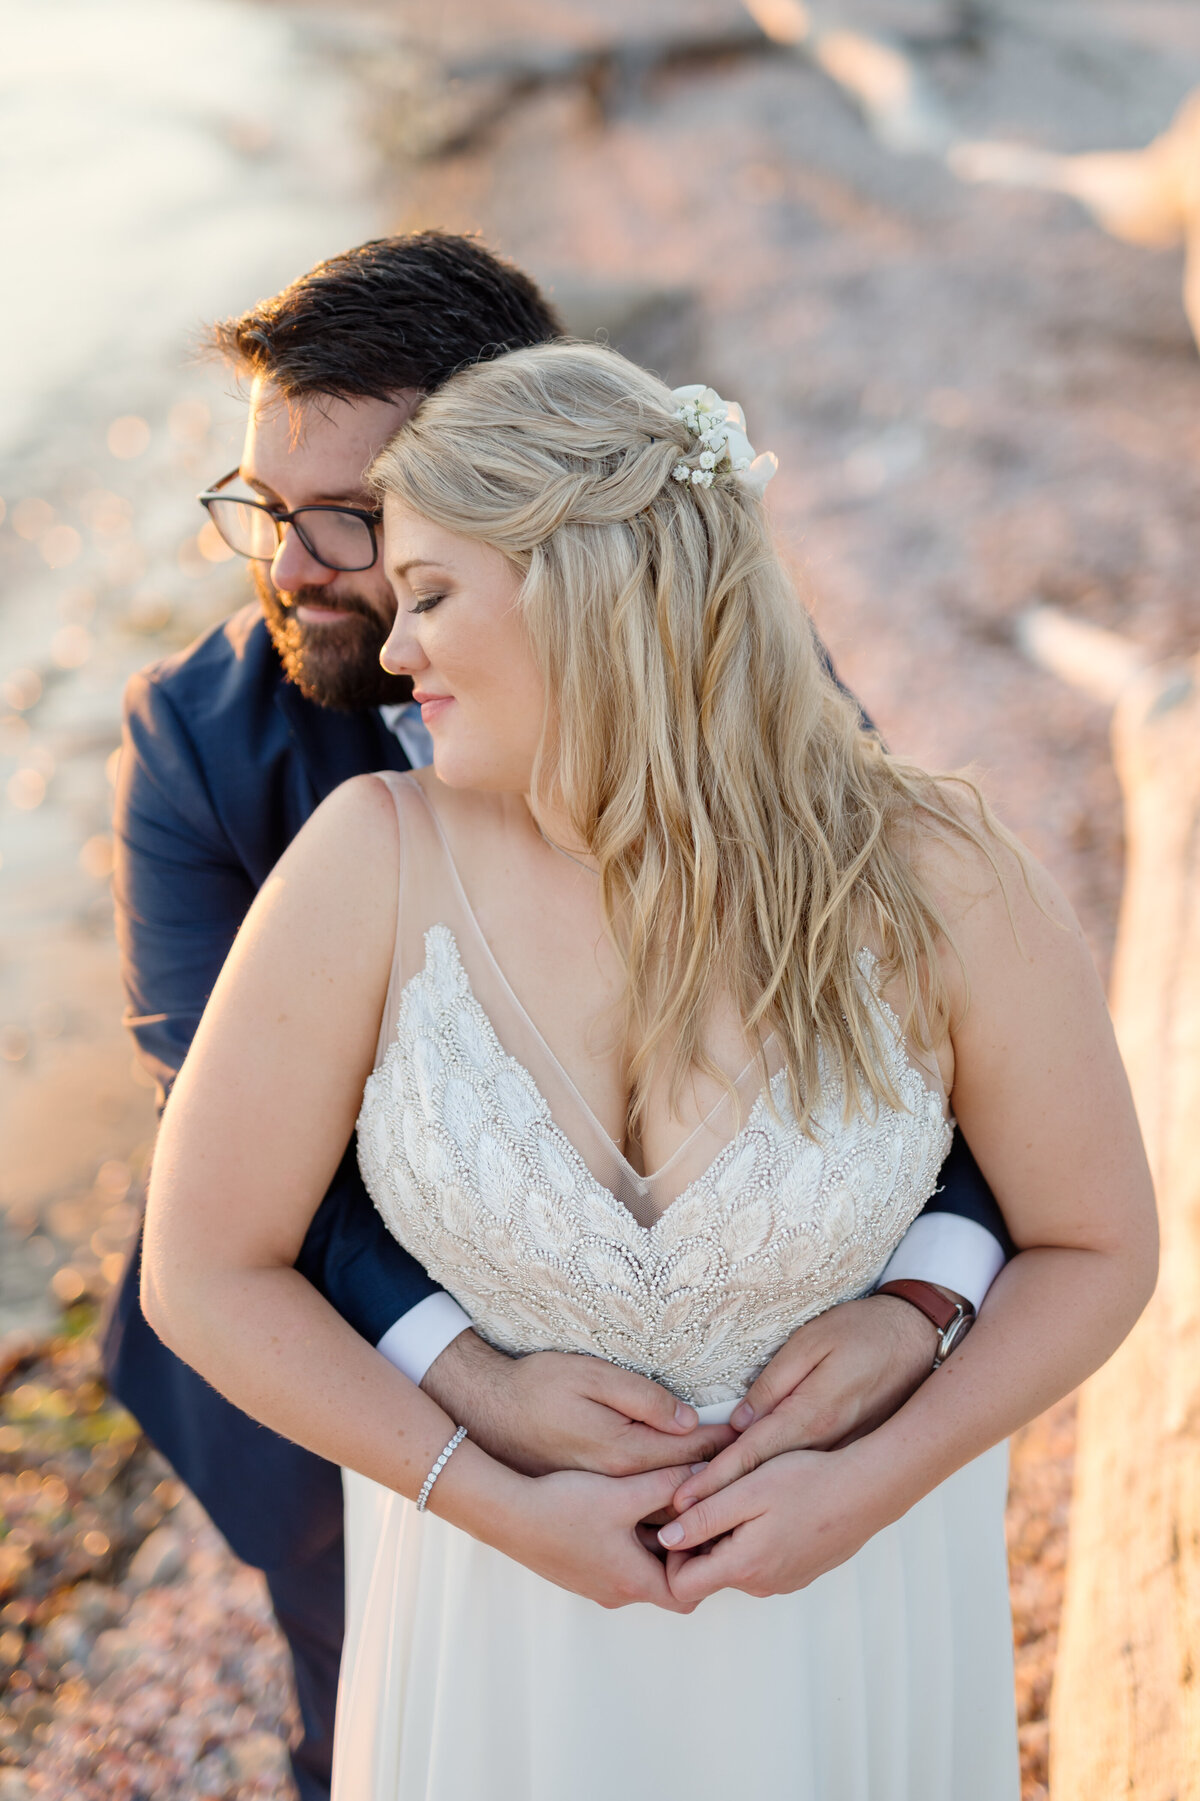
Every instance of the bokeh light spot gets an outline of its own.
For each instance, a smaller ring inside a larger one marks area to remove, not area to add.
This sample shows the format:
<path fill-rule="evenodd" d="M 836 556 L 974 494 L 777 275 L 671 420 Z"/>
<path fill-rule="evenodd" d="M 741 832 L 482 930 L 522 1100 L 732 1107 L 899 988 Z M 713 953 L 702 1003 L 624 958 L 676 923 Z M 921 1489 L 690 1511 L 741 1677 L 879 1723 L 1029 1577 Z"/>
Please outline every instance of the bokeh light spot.
<path fill-rule="evenodd" d="M 110 455 L 121 461 L 133 460 L 142 455 L 149 446 L 151 434 L 150 426 L 145 419 L 135 415 L 126 415 L 115 419 L 109 427 L 106 440 Z"/>
<path fill-rule="evenodd" d="M 7 786 L 8 799 L 14 807 L 22 811 L 32 811 L 42 804 L 45 797 L 47 784 L 45 776 L 36 769 L 20 769 L 10 779 Z"/>
<path fill-rule="evenodd" d="M 44 560 L 53 569 L 65 567 L 78 558 L 82 547 L 81 535 L 71 526 L 60 524 L 53 526 L 42 535 L 39 542 L 39 548 Z"/>
<path fill-rule="evenodd" d="M 119 537 L 130 529 L 133 521 L 133 504 L 123 497 L 104 489 L 96 489 L 88 495 L 82 507 L 85 519 L 93 531 L 103 537 Z"/>
<path fill-rule="evenodd" d="M 95 1180 L 95 1186 L 98 1191 L 116 1200 L 124 1199 L 132 1183 L 132 1172 L 128 1163 L 120 1159 L 106 1159 L 99 1167 Z"/>
<path fill-rule="evenodd" d="M 17 502 L 13 509 L 12 524 L 17 535 L 28 541 L 35 541 L 54 524 L 54 509 L 44 500 L 32 496 Z"/>
<path fill-rule="evenodd" d="M 86 840 L 79 853 L 79 864 L 84 873 L 95 880 L 103 880 L 111 875 L 113 867 L 113 847 L 111 838 L 104 834 L 97 834 Z"/>
<path fill-rule="evenodd" d="M 236 554 L 223 540 L 212 522 L 208 520 L 197 534 L 196 545 L 201 556 L 209 563 L 220 563 L 232 559 Z"/>
<path fill-rule="evenodd" d="M 78 1271 L 69 1265 L 56 1271 L 49 1284 L 55 1296 L 63 1305 L 68 1306 L 81 1299 L 86 1290 L 86 1283 Z M 103 1548 L 107 1549 L 107 1539 Z"/>
<path fill-rule="evenodd" d="M 82 667 L 92 655 L 93 643 L 91 635 L 83 625 L 71 624 L 63 627 L 55 634 L 51 642 L 51 656 L 57 667 L 70 670 Z"/>
<path fill-rule="evenodd" d="M 0 692 L 9 706 L 19 712 L 26 711 L 35 705 L 42 695 L 43 685 L 40 677 L 33 669 L 21 668 L 9 675 L 0 686 Z"/>

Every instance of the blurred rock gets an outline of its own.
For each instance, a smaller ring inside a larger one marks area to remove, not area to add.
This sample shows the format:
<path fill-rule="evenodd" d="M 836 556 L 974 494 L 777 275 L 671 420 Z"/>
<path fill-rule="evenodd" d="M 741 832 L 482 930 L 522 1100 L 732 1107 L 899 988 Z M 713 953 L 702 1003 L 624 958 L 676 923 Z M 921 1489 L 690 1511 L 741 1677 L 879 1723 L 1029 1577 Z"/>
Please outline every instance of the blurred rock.
<path fill-rule="evenodd" d="M 91 1647 L 91 1639 L 84 1622 L 77 1614 L 66 1612 L 51 1620 L 41 1635 L 41 1646 L 50 1665 L 57 1668 L 71 1662 L 81 1665 L 87 1664 Z"/>
<path fill-rule="evenodd" d="M 137 1656 L 143 1647 L 136 1633 L 120 1628 L 113 1628 L 100 1633 L 87 1660 L 87 1674 L 93 1682 L 101 1682 L 115 1672 L 128 1666 Z"/>
<path fill-rule="evenodd" d="M 150 1533 L 131 1561 L 126 1579 L 126 1587 L 136 1594 L 148 1588 L 172 1583 L 182 1574 L 186 1563 L 186 1549 L 180 1536 L 172 1527 L 163 1526 Z"/>
<path fill-rule="evenodd" d="M 283 1774 L 288 1769 L 288 1753 L 286 1745 L 277 1737 L 267 1732 L 252 1732 L 230 1743 L 225 1748 L 231 1775 L 235 1783 L 254 1781 Z"/>
<path fill-rule="evenodd" d="M 0 1801 L 33 1801 L 32 1793 L 24 1776 L 18 1769 L 0 1770 Z"/>
<path fill-rule="evenodd" d="M 71 1596 L 72 1611 L 89 1630 L 98 1631 L 118 1623 L 124 1618 L 129 1606 L 128 1598 L 118 1590 L 105 1584 L 84 1581 L 77 1585 Z"/>
<path fill-rule="evenodd" d="M 30 1569 L 31 1561 L 29 1550 L 22 1544 L 10 1543 L 0 1544 L 0 1598 L 16 1589 Z"/>
<path fill-rule="evenodd" d="M 225 1748 L 221 1748 L 204 1756 L 197 1765 L 194 1774 L 194 1792 L 198 1801 L 222 1801 L 236 1784 Z"/>

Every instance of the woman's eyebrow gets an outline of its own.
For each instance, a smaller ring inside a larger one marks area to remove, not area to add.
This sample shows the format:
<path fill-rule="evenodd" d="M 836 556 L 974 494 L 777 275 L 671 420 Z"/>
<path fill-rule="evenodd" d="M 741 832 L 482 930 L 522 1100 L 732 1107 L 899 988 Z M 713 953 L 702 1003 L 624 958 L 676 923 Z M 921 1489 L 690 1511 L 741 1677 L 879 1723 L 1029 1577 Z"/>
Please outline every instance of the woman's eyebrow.
<path fill-rule="evenodd" d="M 401 564 L 393 565 L 392 573 L 397 576 L 405 576 L 414 568 L 445 568 L 445 565 L 426 559 L 416 558 Z"/>

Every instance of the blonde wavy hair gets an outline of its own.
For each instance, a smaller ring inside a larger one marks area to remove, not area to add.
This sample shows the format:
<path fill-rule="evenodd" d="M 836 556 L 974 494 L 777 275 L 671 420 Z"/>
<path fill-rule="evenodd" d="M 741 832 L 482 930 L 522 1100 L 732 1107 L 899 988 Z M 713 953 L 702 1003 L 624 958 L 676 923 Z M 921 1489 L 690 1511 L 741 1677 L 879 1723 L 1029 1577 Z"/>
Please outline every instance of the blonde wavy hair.
<path fill-rule="evenodd" d="M 869 934 L 910 997 L 905 1029 L 929 1049 L 948 1028 L 949 998 L 938 952 L 948 926 L 906 849 L 918 820 L 983 847 L 998 829 L 969 779 L 972 820 L 934 777 L 890 755 L 831 676 L 772 541 L 762 504 L 733 476 L 701 489 L 674 481 L 671 472 L 690 442 L 664 383 L 603 346 L 559 342 L 521 350 L 461 371 L 423 402 L 371 466 L 372 487 L 440 525 L 498 548 L 524 577 L 519 600 L 548 694 L 533 794 L 556 800 L 598 864 L 604 913 L 627 973 L 625 1032 L 631 1071 L 631 1124 L 640 1122 L 652 1076 L 665 1056 L 673 1107 L 696 1066 L 731 1086 L 704 1051 L 704 1027 L 715 1000 L 732 1001 L 752 1040 L 775 1034 L 785 1062 L 792 1108 L 806 1131 L 821 1087 L 818 1046 L 842 1082 L 848 1112 L 874 1100 L 901 1105 L 887 1072 L 878 1013 L 865 987 L 857 956 Z"/>

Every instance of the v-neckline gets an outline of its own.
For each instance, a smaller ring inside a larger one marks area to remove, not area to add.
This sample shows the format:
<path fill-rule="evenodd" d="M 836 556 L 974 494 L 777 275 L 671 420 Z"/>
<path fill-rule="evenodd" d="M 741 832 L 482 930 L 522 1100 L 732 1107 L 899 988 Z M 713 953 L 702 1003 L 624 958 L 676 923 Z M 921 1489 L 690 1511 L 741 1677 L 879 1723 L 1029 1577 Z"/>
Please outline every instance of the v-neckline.
<path fill-rule="evenodd" d="M 648 1240 L 656 1236 L 668 1217 L 684 1204 L 711 1175 L 728 1153 L 736 1154 L 736 1149 L 756 1126 L 756 1117 L 761 1107 L 766 1088 L 758 1094 L 745 1119 L 703 1168 L 694 1175 L 648 1224 L 641 1220 L 627 1202 L 595 1174 L 581 1151 L 555 1117 L 542 1087 L 531 1070 L 504 1048 L 491 1017 L 476 995 L 462 958 L 455 931 L 442 921 L 427 928 L 425 935 L 426 962 L 406 983 L 404 992 L 430 974 L 430 934 L 444 933 L 450 942 L 454 960 L 467 999 L 478 1015 L 486 1035 L 492 1042 L 500 1058 L 523 1075 L 544 1112 L 544 1126 L 578 1165 L 584 1178 L 601 1200 L 627 1218 L 635 1231 Z M 645 1187 L 652 1179 L 638 1176 L 603 1127 L 595 1120 L 596 1127 L 613 1154 L 628 1170 L 631 1177 Z M 580 1105 L 592 1120 L 596 1118 L 580 1094 Z M 773 1089 L 782 1071 L 773 1076 L 767 1087 Z M 561 1070 L 559 1061 L 546 1045 L 546 1052 Z M 544 1045 L 535 1025 L 529 1020 L 530 1029 Z M 497 974 L 504 979 L 493 959 Z M 571 1080 L 563 1069 L 564 1081 Z M 397 1040 L 392 1048 L 400 1048 Z"/>
<path fill-rule="evenodd" d="M 455 893 L 489 967 L 538 1046 L 546 1056 L 573 1097 L 586 1120 L 599 1135 L 637 1193 L 644 1198 L 659 1179 L 668 1173 L 731 1098 L 727 1094 L 720 1096 L 706 1114 L 664 1162 L 647 1175 L 638 1172 L 595 1113 L 575 1081 L 552 1048 L 512 986 L 489 943 L 468 896 L 438 811 L 415 775 L 407 771 L 399 778 L 410 783 L 418 793 L 430 816 L 448 866 Z M 736 1132 L 718 1152 L 702 1174 L 706 1174 L 725 1149 L 740 1137 L 768 1083 L 757 1093 Z M 740 1108 L 741 1085 L 758 1059 L 753 1055 L 745 1064 L 733 1084 Z M 531 1072 L 527 1072 L 553 1121 L 552 1110 Z M 762 1050 L 768 1058 L 776 1039 L 772 1033 Z M 467 976 L 467 986 L 485 1018 L 489 1017 L 477 998 Z M 654 1229 L 642 1226 L 626 1204 L 617 1200 L 644 1231 Z M 681 1199 L 696 1182 L 688 1183 L 675 1199 Z M 659 1220 L 676 1204 L 674 1199 L 658 1215 Z M 571 1145 L 569 1135 L 556 1125 L 563 1138 Z M 494 1023 L 488 1020 L 499 1044 Z M 576 1155 L 583 1156 L 573 1144 Z"/>

